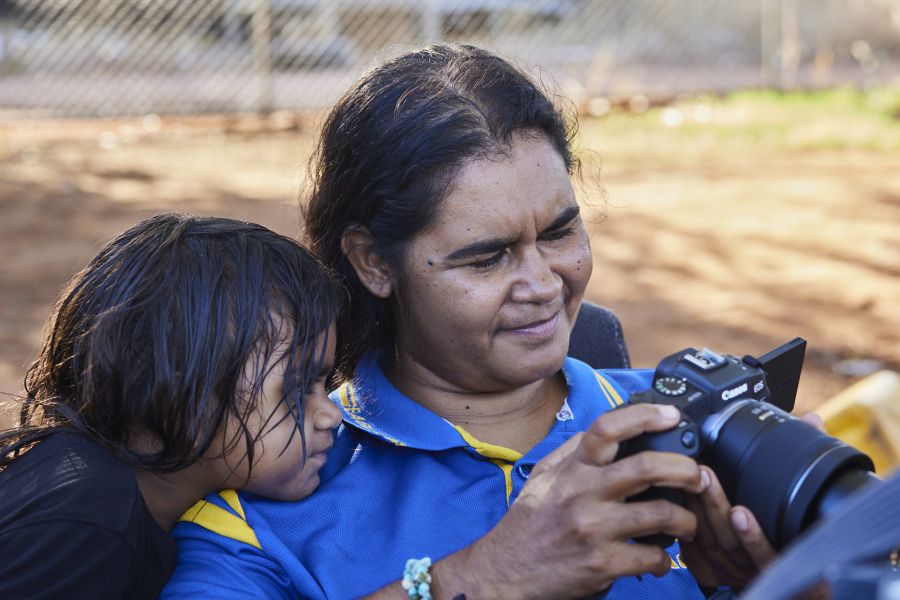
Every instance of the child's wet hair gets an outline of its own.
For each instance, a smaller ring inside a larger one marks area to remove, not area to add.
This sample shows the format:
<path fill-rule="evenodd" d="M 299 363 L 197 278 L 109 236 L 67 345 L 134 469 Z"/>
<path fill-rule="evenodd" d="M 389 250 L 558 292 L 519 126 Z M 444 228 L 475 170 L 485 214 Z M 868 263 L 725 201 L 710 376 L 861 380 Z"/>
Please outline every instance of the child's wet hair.
<path fill-rule="evenodd" d="M 227 440 L 232 445 L 246 441 L 249 464 L 253 464 L 254 441 L 274 424 L 266 423 L 261 432 L 247 429 L 247 419 L 257 407 L 264 378 L 282 358 L 286 363 L 282 401 L 286 403 L 301 436 L 305 392 L 321 371 L 329 329 L 339 311 L 339 294 L 329 270 L 295 241 L 255 224 L 220 218 L 164 214 L 145 220 L 114 239 L 68 284 L 49 319 L 39 355 L 25 377 L 26 394 L 18 428 L 0 434 L 0 466 L 12 459 L 20 449 L 61 428 L 80 431 L 102 443 L 131 465 L 159 472 L 179 470 L 197 461 L 209 449 L 228 416 L 240 424 L 237 432 Z"/>

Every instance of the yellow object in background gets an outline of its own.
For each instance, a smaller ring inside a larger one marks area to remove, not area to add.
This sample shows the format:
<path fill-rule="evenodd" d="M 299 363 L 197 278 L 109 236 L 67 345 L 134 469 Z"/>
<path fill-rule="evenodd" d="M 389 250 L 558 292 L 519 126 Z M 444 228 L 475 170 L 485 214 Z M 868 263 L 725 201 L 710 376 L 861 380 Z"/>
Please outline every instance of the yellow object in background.
<path fill-rule="evenodd" d="M 877 475 L 884 477 L 900 467 L 900 374 L 892 371 L 879 371 L 857 382 L 814 411 L 823 418 L 828 433 L 857 448 L 870 456 L 875 463 Z"/>

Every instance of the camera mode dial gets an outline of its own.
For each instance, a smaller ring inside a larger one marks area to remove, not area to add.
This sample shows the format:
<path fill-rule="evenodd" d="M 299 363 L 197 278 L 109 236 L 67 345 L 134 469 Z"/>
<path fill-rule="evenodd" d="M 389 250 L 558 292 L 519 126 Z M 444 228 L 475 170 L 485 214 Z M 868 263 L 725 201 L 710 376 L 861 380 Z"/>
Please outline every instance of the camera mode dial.
<path fill-rule="evenodd" d="M 661 394 L 668 396 L 679 396 L 685 393 L 687 389 L 686 381 L 683 378 L 670 376 L 665 376 L 656 379 L 654 383 L 654 389 Z"/>

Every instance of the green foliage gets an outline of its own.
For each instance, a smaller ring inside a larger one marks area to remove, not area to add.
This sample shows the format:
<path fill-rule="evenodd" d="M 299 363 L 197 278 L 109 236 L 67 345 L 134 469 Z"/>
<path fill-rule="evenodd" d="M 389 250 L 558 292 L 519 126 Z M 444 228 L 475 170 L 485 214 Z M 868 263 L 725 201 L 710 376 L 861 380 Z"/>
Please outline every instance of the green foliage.
<path fill-rule="evenodd" d="M 711 150 L 741 147 L 749 147 L 763 151 L 776 150 L 796 150 L 800 151 L 858 149 L 877 151 L 900 151 L 900 88 L 876 88 L 864 91 L 848 88 L 830 90 L 786 92 L 772 91 L 742 91 L 723 96 L 699 96 L 652 108 L 639 115 L 624 109 L 614 110 L 604 118 L 584 118 L 582 126 L 585 135 L 600 140 L 601 152 L 618 149 L 666 148 L 688 140 L 693 145 L 708 145 Z"/>

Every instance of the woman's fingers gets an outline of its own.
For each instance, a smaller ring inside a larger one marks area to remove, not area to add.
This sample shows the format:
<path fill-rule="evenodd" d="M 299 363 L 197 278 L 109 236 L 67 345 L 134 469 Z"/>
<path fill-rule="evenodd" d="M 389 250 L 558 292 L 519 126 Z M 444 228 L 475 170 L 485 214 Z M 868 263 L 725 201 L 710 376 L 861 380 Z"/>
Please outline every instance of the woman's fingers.
<path fill-rule="evenodd" d="M 823 420 L 820 416 L 813 412 L 807 412 L 809 413 L 800 414 L 798 418 L 823 433 L 827 433 Z"/>
<path fill-rule="evenodd" d="M 700 503 L 710 529 L 713 539 L 706 542 L 715 545 L 730 556 L 742 549 L 742 544 L 732 526 L 729 513 L 731 506 L 714 472 L 704 465 L 701 469 L 701 476 L 707 483 L 706 487 L 699 497 Z"/>
<path fill-rule="evenodd" d="M 727 554 L 717 544 L 706 514 L 702 508 L 698 496 L 689 496 L 687 500 L 687 506 L 695 515 L 698 521 L 697 536 L 693 541 L 682 540 L 681 549 L 682 556 L 697 581 L 702 585 L 710 587 L 721 585 L 727 585 L 739 587 L 745 585 L 748 577 L 747 573 L 753 571 L 753 567 L 748 567 L 747 558 L 741 553 Z M 735 557 L 744 561 L 743 566 L 734 561 Z"/>
<path fill-rule="evenodd" d="M 714 556 L 708 556 L 705 541 L 712 538 L 711 530 L 697 496 L 688 496 L 686 503 L 687 508 L 693 512 L 697 520 L 697 532 L 693 541 L 680 540 L 681 555 L 694 577 L 701 586 L 715 587 L 721 579 L 718 575 Z"/>
<path fill-rule="evenodd" d="M 775 549 L 767 539 L 754 515 L 746 507 L 732 507 L 714 472 L 705 465 L 702 469 L 705 477 L 709 477 L 709 484 L 706 489 L 700 496 L 700 501 L 719 547 L 729 554 L 737 564 L 750 563 L 757 569 L 761 568 L 775 556 Z"/>
<path fill-rule="evenodd" d="M 619 576 L 634 575 L 640 575 L 646 573 L 651 573 L 659 578 L 669 572 L 672 562 L 671 558 L 661 547 L 645 544 L 618 543 L 611 547 L 608 569 Z"/>
<path fill-rule="evenodd" d="M 595 465 L 604 465 L 612 462 L 616 455 L 619 442 L 650 431 L 663 431 L 676 425 L 681 414 L 676 407 L 644 404 L 637 404 L 608 412 L 600 416 L 585 433 L 578 448 L 577 457 L 583 462 Z"/>
<path fill-rule="evenodd" d="M 700 469 L 695 461 L 688 457 L 672 453 L 646 451 L 619 460 L 607 465 L 603 469 L 603 478 L 602 495 L 608 499 L 624 499 L 642 492 L 651 486 L 682 489 L 691 493 L 701 493 L 702 487 Z"/>
<path fill-rule="evenodd" d="M 744 507 L 732 507 L 713 471 L 705 467 L 701 467 L 703 478 L 709 481 L 703 492 L 690 500 L 688 504 L 698 518 L 698 536 L 694 542 L 685 544 L 684 555 L 688 565 L 704 585 L 744 585 L 776 554 L 754 516 Z"/>
<path fill-rule="evenodd" d="M 580 431 L 555 450 L 536 463 L 532 471 L 531 477 L 539 475 L 544 472 L 554 469 L 566 459 L 573 455 L 578 449 L 584 433 Z"/>
<path fill-rule="evenodd" d="M 685 508 L 664 500 L 653 500 L 651 501 L 630 503 L 625 505 L 620 513 L 621 517 L 614 522 L 603 523 L 614 536 L 625 538 L 635 538 L 658 533 L 666 534 L 680 539 L 691 540 L 696 535 L 697 521 L 695 515 Z"/>
<path fill-rule="evenodd" d="M 736 506 L 730 510 L 730 520 L 741 542 L 742 546 L 754 564 L 757 569 L 761 569 L 769 563 L 776 555 L 776 551 L 765 535 L 755 517 L 750 510 L 742 506 Z"/>
<path fill-rule="evenodd" d="M 629 538 L 661 533 L 687 540 L 695 537 L 697 522 L 695 515 L 683 507 L 663 500 L 652 500 L 624 503 L 623 499 L 636 495 L 650 487 L 678 488 L 695 494 L 702 488 L 699 468 L 692 459 L 678 454 L 646 451 L 615 461 L 620 442 L 648 432 L 661 431 L 677 425 L 681 413 L 675 408 L 643 404 L 627 407 L 604 414 L 585 432 L 575 436 L 536 465 L 526 485 L 503 525 L 516 521 L 520 526 L 509 529 L 498 526 L 494 533 L 515 538 L 512 547 L 541 546 L 536 555 L 547 556 L 556 555 L 567 556 L 568 568 L 588 568 L 598 583 L 609 582 L 623 575 L 646 573 L 665 574 L 671 568 L 671 560 L 663 550 L 653 545 L 629 543 Z M 553 570 L 554 566 L 548 563 L 543 570 Z"/>

